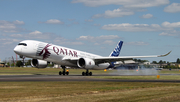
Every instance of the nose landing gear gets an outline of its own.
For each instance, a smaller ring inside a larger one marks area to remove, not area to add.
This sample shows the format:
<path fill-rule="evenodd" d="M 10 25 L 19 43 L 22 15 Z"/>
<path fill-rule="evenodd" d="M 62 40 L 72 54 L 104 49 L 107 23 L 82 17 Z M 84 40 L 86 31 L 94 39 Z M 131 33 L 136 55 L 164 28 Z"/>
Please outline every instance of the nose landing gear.
<path fill-rule="evenodd" d="M 61 71 L 59 71 L 59 75 L 62 75 L 60 74 L 65 75 L 69 75 L 69 70 L 65 70 L 66 67 L 65 66 L 61 66 L 63 69 L 62 73 Z"/>

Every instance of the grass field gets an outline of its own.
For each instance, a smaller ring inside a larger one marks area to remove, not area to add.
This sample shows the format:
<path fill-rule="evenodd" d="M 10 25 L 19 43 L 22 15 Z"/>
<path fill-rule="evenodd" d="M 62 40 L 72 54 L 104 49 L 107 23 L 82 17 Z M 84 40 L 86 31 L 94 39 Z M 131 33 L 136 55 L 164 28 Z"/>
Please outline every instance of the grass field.
<path fill-rule="evenodd" d="M 0 75 L 34 75 L 38 74 L 49 75 L 58 75 L 59 71 L 62 71 L 62 69 L 52 68 L 39 69 L 35 68 L 24 68 L 14 67 L 16 68 L 12 67 L 13 68 L 0 67 Z M 133 74 L 138 75 L 139 72 L 140 76 L 141 74 L 145 75 L 147 74 L 147 75 L 154 74 L 152 75 L 161 74 L 180 74 L 180 70 L 176 69 L 174 70 L 170 70 L 172 71 L 166 70 L 159 70 L 161 71 L 153 70 L 149 70 L 141 71 L 141 69 L 138 73 L 137 71 L 133 70 L 107 70 L 106 72 L 102 70 L 89 70 L 92 71 L 94 75 L 103 74 L 101 75 L 105 74 L 114 75 L 112 74 L 118 75 L 116 74 L 123 75 L 132 75 L 130 74 L 135 75 Z M 82 72 L 86 70 L 83 69 L 66 69 L 70 71 L 70 74 L 77 75 L 81 75 Z M 148 74 L 149 72 L 151 74 Z M 145 73 L 146 73 L 146 74 L 142 74 Z"/>
<path fill-rule="evenodd" d="M 58 82 L 60 81 L 54 82 L 36 82 L 31 81 L 27 82 L 0 82 L 0 101 L 8 102 L 39 102 L 43 101 L 48 102 L 58 102 L 56 101 L 65 102 L 83 102 L 87 101 L 96 102 L 118 102 L 122 101 L 125 102 L 129 101 L 138 102 L 179 102 L 180 98 L 180 83 L 174 83 L 152 82 L 92 82 L 87 81 L 79 82 Z M 59 69 L 54 69 L 48 68 L 44 69 L 28 68 L 0 68 L 0 75 L 21 75 L 25 74 L 30 75 L 38 74 L 49 75 L 58 75 Z M 158 80 L 155 75 L 141 76 L 142 75 L 128 76 L 125 75 L 121 76 L 104 76 L 103 74 L 113 73 L 117 70 L 109 70 L 105 72 L 100 70 L 91 71 L 96 75 L 100 74 L 103 76 L 92 76 L 88 77 L 99 78 L 124 79 L 145 79 L 149 80 L 150 79 L 154 79 Z M 167 80 L 171 80 L 173 79 L 180 80 L 180 72 L 177 70 L 170 71 L 168 70 L 164 70 L 162 71 L 158 71 L 158 74 L 166 74 L 160 76 L 160 79 Z M 79 69 L 78 70 L 74 69 L 69 69 L 70 74 L 80 75 L 83 70 Z M 173 74 L 171 75 L 165 75 L 167 74 Z"/>
<path fill-rule="evenodd" d="M 11 67 L 13 68 L 9 68 L 3 67 L 5 68 L 0 68 L 0 75 L 38 75 L 36 74 L 41 75 L 41 74 L 44 75 L 58 75 L 60 70 L 61 72 L 62 70 L 63 69 L 51 68 L 40 69 L 34 68 L 22 68 L 14 67 L 16 68 Z M 82 72 L 87 70 L 81 69 L 65 69 L 70 71 L 70 74 L 77 75 L 81 75 Z M 96 74 L 106 74 L 110 72 L 105 72 L 102 70 L 93 70 L 93 73 Z"/>
<path fill-rule="evenodd" d="M 58 102 L 56 101 L 65 102 L 86 102 L 84 101 L 91 102 L 118 102 L 122 101 L 127 102 L 127 101 L 158 102 L 179 102 L 180 98 L 180 83 L 158 83 L 128 82 L 0 82 L 0 101 L 9 101 L 16 102 L 14 101 L 23 102 L 41 101 L 50 102 Z"/>

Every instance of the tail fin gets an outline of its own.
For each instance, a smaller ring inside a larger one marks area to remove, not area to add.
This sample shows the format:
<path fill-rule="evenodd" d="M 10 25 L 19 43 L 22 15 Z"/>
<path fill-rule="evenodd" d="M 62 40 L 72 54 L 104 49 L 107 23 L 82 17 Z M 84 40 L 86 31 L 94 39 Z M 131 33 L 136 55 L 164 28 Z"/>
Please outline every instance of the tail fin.
<path fill-rule="evenodd" d="M 123 44 L 123 41 L 119 41 L 117 45 L 117 48 L 116 46 L 114 50 L 113 50 L 109 56 L 114 57 L 118 57 L 120 53 L 121 48 Z"/>

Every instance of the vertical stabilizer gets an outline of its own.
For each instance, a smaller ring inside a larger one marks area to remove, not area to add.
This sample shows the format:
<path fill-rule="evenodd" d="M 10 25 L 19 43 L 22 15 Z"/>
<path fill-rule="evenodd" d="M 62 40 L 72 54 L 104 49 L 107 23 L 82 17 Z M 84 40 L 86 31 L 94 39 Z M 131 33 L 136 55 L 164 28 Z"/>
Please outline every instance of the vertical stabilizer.
<path fill-rule="evenodd" d="M 122 45 L 123 45 L 123 41 L 119 41 L 117 45 L 114 50 L 113 50 L 109 56 L 112 57 L 118 57 L 120 53 Z"/>

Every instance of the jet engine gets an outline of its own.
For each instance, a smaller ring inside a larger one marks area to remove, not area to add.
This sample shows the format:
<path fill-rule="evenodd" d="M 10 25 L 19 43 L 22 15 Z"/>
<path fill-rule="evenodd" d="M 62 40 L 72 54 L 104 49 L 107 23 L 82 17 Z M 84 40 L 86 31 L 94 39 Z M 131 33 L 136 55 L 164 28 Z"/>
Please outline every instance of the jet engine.
<path fill-rule="evenodd" d="M 32 59 L 31 64 L 33 67 L 40 68 L 46 68 L 48 64 L 47 61 L 35 59 Z"/>
<path fill-rule="evenodd" d="M 78 67 L 82 68 L 89 69 L 93 68 L 95 65 L 95 64 L 94 60 L 87 58 L 80 58 L 77 62 Z"/>

